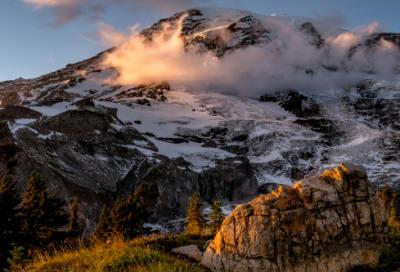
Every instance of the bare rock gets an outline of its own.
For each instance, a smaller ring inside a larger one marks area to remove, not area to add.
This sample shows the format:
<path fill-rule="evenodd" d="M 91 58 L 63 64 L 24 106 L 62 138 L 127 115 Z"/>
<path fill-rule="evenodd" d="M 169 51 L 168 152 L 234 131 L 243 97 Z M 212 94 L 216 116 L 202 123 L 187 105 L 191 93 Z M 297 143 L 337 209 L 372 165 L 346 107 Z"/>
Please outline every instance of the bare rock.
<path fill-rule="evenodd" d="M 93 102 L 93 98 L 91 97 L 86 97 L 76 102 L 75 103 L 76 107 L 77 105 L 79 109 L 85 109 L 87 107 L 95 107 L 95 103 Z"/>
<path fill-rule="evenodd" d="M 204 250 L 206 250 L 209 245 L 214 241 L 212 240 L 207 240 L 204 246 L 203 247 Z"/>
<path fill-rule="evenodd" d="M 344 272 L 357 265 L 376 265 L 382 249 L 388 246 L 388 229 L 387 224 L 388 216 L 381 200 L 373 194 L 369 180 L 363 167 L 346 163 L 326 171 L 322 175 L 301 180 L 292 187 L 281 187 L 276 191 L 259 197 L 248 203 L 239 205 L 231 215 L 226 218 L 221 229 L 217 234 L 213 242 L 208 246 L 201 263 L 213 271 L 217 272 L 222 271 L 273 271 L 320 272 L 324 271 Z"/>
<path fill-rule="evenodd" d="M 188 245 L 190 246 L 185 246 L 177 248 L 172 249 L 171 252 L 177 254 L 182 255 L 190 259 L 193 259 L 199 262 L 202 260 L 202 256 L 203 254 L 196 245 Z"/>
<path fill-rule="evenodd" d="M 20 119 L 38 119 L 42 117 L 41 113 L 31 109 L 25 107 L 19 106 L 7 106 L 2 110 L 0 110 L 0 120 L 2 121 Z"/>

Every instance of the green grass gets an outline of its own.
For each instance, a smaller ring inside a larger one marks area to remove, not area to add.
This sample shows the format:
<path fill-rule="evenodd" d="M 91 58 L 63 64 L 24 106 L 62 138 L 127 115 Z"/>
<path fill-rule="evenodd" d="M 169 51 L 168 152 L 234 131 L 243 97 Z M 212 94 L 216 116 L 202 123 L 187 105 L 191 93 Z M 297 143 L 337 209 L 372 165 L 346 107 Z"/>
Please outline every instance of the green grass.
<path fill-rule="evenodd" d="M 171 237 L 173 236 L 151 237 L 140 239 L 129 240 L 119 235 L 114 235 L 109 237 L 108 242 L 97 241 L 86 247 L 82 242 L 71 248 L 65 248 L 61 250 L 44 251 L 35 254 L 33 261 L 23 267 L 25 271 L 37 272 L 48 271 L 61 272 L 68 271 L 72 272 L 89 271 L 100 271 L 104 272 L 113 271 L 162 272 L 196 272 L 201 271 L 187 262 L 167 253 L 173 247 L 181 245 L 185 245 L 195 240 L 183 236 Z M 205 243 L 205 240 L 200 242 L 196 240 L 198 244 Z M 14 272 L 20 269 L 13 269 Z"/>

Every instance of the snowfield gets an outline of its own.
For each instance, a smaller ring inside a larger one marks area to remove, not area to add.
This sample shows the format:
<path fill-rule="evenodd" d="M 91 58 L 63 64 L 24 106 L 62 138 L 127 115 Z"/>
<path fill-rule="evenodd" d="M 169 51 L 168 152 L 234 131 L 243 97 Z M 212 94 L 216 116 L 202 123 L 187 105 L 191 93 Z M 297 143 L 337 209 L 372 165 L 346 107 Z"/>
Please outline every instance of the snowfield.
<path fill-rule="evenodd" d="M 152 132 L 156 137 L 169 138 L 188 137 L 204 134 L 213 127 L 222 127 L 227 128 L 229 132 L 227 145 L 240 145 L 249 147 L 247 155 L 256 170 L 256 175 L 260 185 L 266 183 L 276 183 L 290 186 L 297 181 L 290 173 L 293 168 L 305 169 L 303 176 L 315 175 L 339 163 L 359 161 L 370 171 L 371 178 L 386 176 L 385 172 L 398 173 L 399 162 L 386 163 L 381 159 L 382 154 L 378 144 L 384 136 L 382 129 L 377 129 L 361 117 L 353 114 L 339 101 L 338 97 L 348 96 L 347 90 L 331 89 L 322 96 L 310 95 L 322 106 L 325 116 L 339 124 L 342 138 L 340 144 L 330 147 L 320 145 L 321 134 L 307 127 L 294 123 L 298 118 L 292 113 L 286 111 L 276 102 L 260 102 L 257 98 L 253 98 L 209 91 L 190 92 L 182 88 L 175 88 L 166 92 L 167 102 L 152 102 L 151 107 L 134 104 L 135 99 L 126 99 L 122 102 L 116 103 L 96 100 L 96 104 L 118 109 L 118 116 L 120 120 L 132 122 L 137 130 L 143 133 Z M 145 136 L 157 146 L 159 153 L 172 158 L 182 157 L 193 164 L 190 169 L 196 171 L 213 166 L 213 162 L 217 158 L 229 157 L 236 155 L 223 150 L 207 147 L 202 147 L 202 144 L 190 141 L 178 144 L 158 140 L 153 137 Z M 288 153 L 294 153 L 301 154 L 308 151 L 312 154 L 312 158 L 288 160 Z M 400 92 L 396 89 L 384 89 L 385 96 L 394 97 Z M 239 135 L 248 135 L 244 142 L 231 141 Z M 321 162 L 322 153 L 330 153 L 328 162 Z M 361 96 L 355 92 L 352 96 L 356 99 Z M 377 82 L 376 86 L 380 86 L 386 82 Z M 142 121 L 139 126 L 134 121 Z M 146 151 L 148 155 L 153 154 Z M 392 181 L 397 181 L 397 177 Z"/>

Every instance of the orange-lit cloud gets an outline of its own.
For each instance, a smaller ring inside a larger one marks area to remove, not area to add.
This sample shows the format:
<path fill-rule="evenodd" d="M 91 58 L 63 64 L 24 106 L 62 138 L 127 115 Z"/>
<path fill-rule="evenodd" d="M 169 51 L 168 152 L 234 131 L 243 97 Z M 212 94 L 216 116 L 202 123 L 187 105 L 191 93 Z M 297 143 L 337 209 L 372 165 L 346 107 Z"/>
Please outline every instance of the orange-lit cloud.
<path fill-rule="evenodd" d="M 387 79 L 393 78 L 393 72 L 395 61 L 400 59 L 399 52 L 385 42 L 381 42 L 377 48 L 369 51 L 364 48 L 358 49 L 352 58 L 348 57 L 349 49 L 361 43 L 366 38 L 361 34 L 345 33 L 337 37 L 327 40 L 328 46 L 320 48 L 312 47 L 302 33 L 280 21 L 272 18 L 263 23 L 279 32 L 279 38 L 262 47 L 258 46 L 252 46 L 226 54 L 219 59 L 210 53 L 198 54 L 197 48 L 193 47 L 184 50 L 185 41 L 180 34 L 182 23 L 182 17 L 177 28 L 166 24 L 159 34 L 154 35 L 151 42 L 135 33 L 114 51 L 106 56 L 103 65 L 107 67 L 114 67 L 118 72 L 119 77 L 115 79 L 108 79 L 108 83 L 127 85 L 156 82 L 167 80 L 173 85 L 178 85 L 190 88 L 211 88 L 216 90 L 245 93 L 251 95 L 291 88 L 314 91 L 326 86 L 344 86 L 355 83 L 364 78 L 369 71 L 374 71 L 377 76 Z M 372 24 L 358 33 L 371 33 L 377 26 Z M 338 71 L 333 73 L 321 67 L 337 67 Z M 309 67 L 315 70 L 315 74 L 307 74 L 303 71 Z"/>
<path fill-rule="evenodd" d="M 44 0 L 22 0 L 22 2 L 23 2 L 34 5 L 37 9 L 38 8 L 49 6 L 51 7 L 60 6 L 68 6 L 73 5 L 84 2 L 87 2 L 87 0 Z"/>
<path fill-rule="evenodd" d="M 109 47 L 115 46 L 120 44 L 124 41 L 128 39 L 128 35 L 122 32 L 116 30 L 112 25 L 106 24 L 102 22 L 100 22 L 96 24 L 99 30 L 98 33 L 97 37 L 100 39 L 102 44 Z"/>

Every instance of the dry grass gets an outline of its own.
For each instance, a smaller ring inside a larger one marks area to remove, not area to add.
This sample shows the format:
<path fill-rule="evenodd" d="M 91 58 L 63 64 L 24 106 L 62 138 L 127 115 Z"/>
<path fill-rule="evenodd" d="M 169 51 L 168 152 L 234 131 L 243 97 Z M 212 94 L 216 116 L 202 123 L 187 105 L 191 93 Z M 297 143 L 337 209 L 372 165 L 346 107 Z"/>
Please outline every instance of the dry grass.
<path fill-rule="evenodd" d="M 48 271 L 72 271 L 76 272 L 85 271 L 113 271 L 162 272 L 193 272 L 200 271 L 186 262 L 168 254 L 163 252 L 160 246 L 156 246 L 158 238 L 152 238 L 129 240 L 120 235 L 115 234 L 109 237 L 108 242 L 96 241 L 89 246 L 85 246 L 81 241 L 77 245 L 71 248 L 65 248 L 62 250 L 44 251 L 36 254 L 33 261 L 24 268 L 25 271 L 37 272 Z"/>

